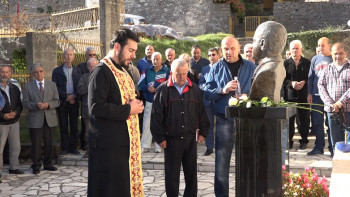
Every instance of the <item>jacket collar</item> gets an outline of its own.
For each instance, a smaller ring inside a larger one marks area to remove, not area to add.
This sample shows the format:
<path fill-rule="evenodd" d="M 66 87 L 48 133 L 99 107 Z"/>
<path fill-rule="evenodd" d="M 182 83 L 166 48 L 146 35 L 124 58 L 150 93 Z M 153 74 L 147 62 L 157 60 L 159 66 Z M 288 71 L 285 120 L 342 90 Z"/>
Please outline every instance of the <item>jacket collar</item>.
<path fill-rule="evenodd" d="M 190 79 L 187 77 L 188 84 L 187 84 L 182 93 L 188 92 L 189 91 L 189 87 L 192 87 L 192 83 Z M 171 86 L 175 87 L 173 83 L 173 81 L 171 75 L 170 75 L 167 82 L 167 87 L 171 87 Z"/>

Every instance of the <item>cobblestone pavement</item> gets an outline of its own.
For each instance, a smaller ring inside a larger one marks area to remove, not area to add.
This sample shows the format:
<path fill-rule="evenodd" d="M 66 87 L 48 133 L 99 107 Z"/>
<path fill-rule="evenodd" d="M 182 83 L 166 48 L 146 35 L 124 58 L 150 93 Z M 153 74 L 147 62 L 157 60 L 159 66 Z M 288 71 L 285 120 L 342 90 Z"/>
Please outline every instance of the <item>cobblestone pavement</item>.
<path fill-rule="evenodd" d="M 37 175 L 33 175 L 29 165 L 22 165 L 22 169 L 25 169 L 25 174 L 21 175 L 8 175 L 7 169 L 3 171 L 3 183 L 0 184 L 0 197 L 11 196 L 17 196 L 15 197 L 24 196 L 55 196 L 66 197 L 75 196 L 73 197 L 82 196 L 87 196 L 87 166 L 57 166 L 58 170 L 54 172 L 42 171 Z M 144 176 L 144 181 L 145 195 L 148 197 L 152 197 L 165 196 L 164 175 L 164 170 L 146 170 L 143 172 Z M 198 172 L 198 196 L 209 197 L 214 195 L 214 172 Z M 234 196 L 234 182 L 230 182 L 230 196 Z M 180 192 L 183 192 L 185 186 L 183 182 L 180 185 Z M 183 180 L 183 174 L 181 174 L 181 180 Z M 233 179 L 233 175 L 231 172 L 231 176 Z"/>
<path fill-rule="evenodd" d="M 21 175 L 8 175 L 8 166 L 5 165 L 2 175 L 3 183 L 0 184 L 0 197 L 11 196 L 19 197 L 22 196 L 58 196 L 62 197 L 71 196 L 86 196 L 87 184 L 87 159 L 82 159 L 83 153 L 79 156 L 75 156 L 71 155 L 60 157 L 57 171 L 51 172 L 43 170 L 37 175 L 33 175 L 29 164 L 22 164 L 21 169 L 25 170 L 25 174 Z M 163 153 L 154 153 L 152 148 L 151 152 L 143 153 L 142 158 L 144 179 L 145 195 L 151 197 L 165 196 Z M 332 168 L 332 160 L 326 150 L 324 155 L 314 156 L 306 156 L 307 151 L 312 151 L 314 139 L 311 139 L 306 150 L 299 150 L 297 142 L 294 144 L 294 148 L 290 150 L 290 171 L 295 172 L 302 171 L 306 165 L 311 168 L 315 168 L 319 175 L 324 175 L 328 178 L 330 177 Z M 207 197 L 214 196 L 214 154 L 207 156 L 203 156 L 206 149 L 203 144 L 198 146 L 198 197 Z M 231 160 L 230 177 L 230 196 L 235 196 L 235 184 L 234 169 L 235 163 L 234 152 Z M 181 174 L 180 185 L 181 196 L 185 186 L 184 183 L 183 174 Z"/>

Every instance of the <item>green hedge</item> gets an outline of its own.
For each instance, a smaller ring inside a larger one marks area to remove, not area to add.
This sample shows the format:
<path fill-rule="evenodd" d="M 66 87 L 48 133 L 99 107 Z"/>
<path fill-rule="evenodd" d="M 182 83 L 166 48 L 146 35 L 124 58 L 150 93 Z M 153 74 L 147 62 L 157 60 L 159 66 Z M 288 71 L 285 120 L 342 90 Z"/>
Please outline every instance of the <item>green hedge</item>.
<path fill-rule="evenodd" d="M 144 51 L 146 46 L 150 44 L 150 45 L 154 46 L 155 50 L 161 53 L 163 57 L 163 61 L 165 61 L 165 55 L 164 53 L 167 48 L 174 48 L 176 52 L 176 58 L 182 53 L 186 53 L 190 54 L 192 45 L 197 43 L 201 48 L 203 57 L 207 57 L 207 52 L 209 48 L 219 46 L 223 38 L 231 34 L 217 33 L 219 34 L 207 34 L 193 37 L 194 41 L 183 40 L 167 39 L 160 39 L 142 38 L 138 46 L 137 56 L 133 63 L 136 64 L 138 60 L 144 57 L 145 55 Z M 315 54 L 315 47 L 316 49 L 318 39 L 322 37 L 329 37 L 331 42 L 334 42 L 335 34 L 340 29 L 337 27 L 330 27 L 322 30 L 312 30 L 295 33 L 289 33 L 287 38 L 287 42 L 284 51 L 289 48 L 289 43 L 293 40 L 297 39 L 301 41 L 303 45 L 303 54 L 306 58 L 311 59 Z M 284 52 L 282 55 L 284 56 Z"/>
<path fill-rule="evenodd" d="M 311 58 L 316 54 L 315 49 L 317 46 L 317 42 L 319 38 L 324 37 L 328 37 L 332 43 L 333 36 L 338 29 L 337 28 L 333 29 L 329 28 L 328 29 L 320 30 L 312 30 L 295 33 L 289 33 L 288 35 L 287 42 L 285 50 L 289 49 L 289 43 L 294 40 L 299 40 L 302 42 L 303 46 L 303 55 L 307 58 L 311 60 Z"/>
<path fill-rule="evenodd" d="M 174 48 L 176 52 L 176 58 L 177 56 L 178 58 L 181 53 L 188 53 L 191 57 L 191 49 L 192 45 L 196 44 L 200 46 L 202 52 L 202 56 L 207 58 L 207 52 L 209 48 L 219 46 L 221 42 L 222 39 L 231 34 L 226 34 L 220 33 L 216 34 L 208 34 L 202 35 L 195 37 L 193 37 L 194 40 L 186 40 L 164 39 L 159 39 L 143 38 L 141 39 L 141 43 L 139 43 L 137 52 L 136 56 L 137 56 L 135 60 L 134 61 L 135 66 L 137 62 L 137 61 L 145 56 L 145 46 L 150 45 L 154 46 L 155 50 L 156 51 L 160 52 L 162 54 L 163 62 L 166 60 L 165 55 L 165 50 L 168 48 Z"/>

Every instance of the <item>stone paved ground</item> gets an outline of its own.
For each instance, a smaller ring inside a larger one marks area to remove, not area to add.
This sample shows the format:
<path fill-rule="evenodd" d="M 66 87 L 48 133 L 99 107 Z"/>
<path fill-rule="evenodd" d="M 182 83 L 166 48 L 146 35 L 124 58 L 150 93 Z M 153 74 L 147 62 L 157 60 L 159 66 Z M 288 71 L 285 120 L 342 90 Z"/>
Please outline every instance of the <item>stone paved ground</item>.
<path fill-rule="evenodd" d="M 25 165 L 21 167 L 26 170 L 24 175 L 8 175 L 7 170 L 3 172 L 3 183 L 0 184 L 0 197 L 11 196 L 56 196 L 65 197 L 76 196 L 87 196 L 87 166 L 57 166 L 58 170 L 54 172 L 44 171 L 37 175 L 31 174 L 30 165 Z M 148 197 L 156 197 L 160 196 L 165 197 L 164 174 L 164 170 L 144 170 L 144 179 L 145 195 Z M 213 196 L 214 190 L 213 182 L 214 182 L 214 172 L 198 172 L 198 196 L 203 197 L 208 197 Z M 234 196 L 234 181 L 230 183 L 230 196 Z M 181 195 L 185 186 L 182 181 L 180 185 Z M 235 176 L 231 173 L 232 180 Z M 181 174 L 181 180 L 183 180 L 183 174 Z"/>
<path fill-rule="evenodd" d="M 53 172 L 43 171 L 37 175 L 33 175 L 29 164 L 24 164 L 20 167 L 25 170 L 25 175 L 8 175 L 8 166 L 5 166 L 3 173 L 3 183 L 0 184 L 0 196 L 14 196 L 18 197 L 23 196 L 58 196 L 62 197 L 71 196 L 86 196 L 87 182 L 87 160 L 82 158 L 83 153 L 81 156 L 68 155 L 60 158 L 58 163 L 65 163 L 65 165 L 57 165 L 58 171 Z M 147 197 L 152 197 L 165 196 L 164 188 L 163 153 L 153 153 L 152 151 L 143 154 L 142 158 L 143 166 L 145 193 Z M 329 156 L 329 152 L 325 152 L 325 155 L 315 156 L 306 156 L 306 153 L 313 148 L 314 137 L 311 137 L 307 150 L 298 150 L 297 138 L 293 149 L 290 150 L 290 170 L 293 172 L 302 172 L 305 166 L 312 168 L 314 167 L 319 175 L 324 175 L 329 179 L 331 174 L 332 166 L 332 160 Z M 202 156 L 205 151 L 205 147 L 203 144 L 198 146 L 198 197 L 207 197 L 214 196 L 214 155 L 206 156 Z M 230 173 L 230 196 L 235 196 L 235 181 L 234 173 Z M 182 194 L 184 187 L 183 175 L 181 174 L 180 194 Z M 231 160 L 231 172 L 234 172 L 235 161 L 233 156 Z"/>

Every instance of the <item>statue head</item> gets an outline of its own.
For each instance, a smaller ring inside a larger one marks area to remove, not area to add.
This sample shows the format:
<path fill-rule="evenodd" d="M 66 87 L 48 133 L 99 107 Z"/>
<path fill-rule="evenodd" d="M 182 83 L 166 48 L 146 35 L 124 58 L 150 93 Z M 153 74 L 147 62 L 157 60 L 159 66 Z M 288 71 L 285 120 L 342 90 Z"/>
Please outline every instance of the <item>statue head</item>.
<path fill-rule="evenodd" d="M 280 56 L 286 44 L 287 36 L 287 32 L 284 26 L 281 24 L 274 21 L 269 21 L 263 23 L 259 25 L 255 32 L 253 39 L 253 58 L 258 61 L 266 57 L 271 57 Z"/>

